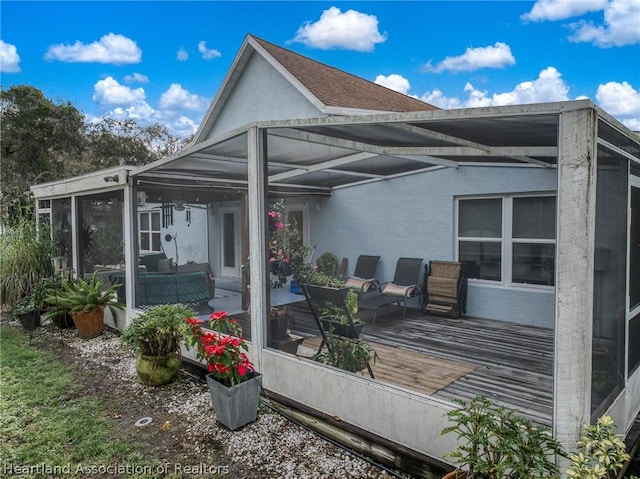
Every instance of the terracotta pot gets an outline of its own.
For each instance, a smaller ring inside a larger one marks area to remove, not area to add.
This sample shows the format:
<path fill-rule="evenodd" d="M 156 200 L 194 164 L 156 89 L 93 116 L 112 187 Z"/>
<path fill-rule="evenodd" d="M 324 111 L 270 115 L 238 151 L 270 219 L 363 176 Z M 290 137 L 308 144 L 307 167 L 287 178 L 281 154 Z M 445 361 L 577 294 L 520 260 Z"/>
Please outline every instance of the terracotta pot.
<path fill-rule="evenodd" d="M 103 315 L 105 306 L 102 305 L 92 311 L 70 313 L 74 323 L 78 331 L 79 336 L 84 339 L 90 339 L 98 336 L 102 334 L 104 327 L 104 317 Z"/>
<path fill-rule="evenodd" d="M 446 474 L 443 478 L 444 479 L 466 479 L 467 475 L 466 471 L 455 470 L 451 472 Z"/>

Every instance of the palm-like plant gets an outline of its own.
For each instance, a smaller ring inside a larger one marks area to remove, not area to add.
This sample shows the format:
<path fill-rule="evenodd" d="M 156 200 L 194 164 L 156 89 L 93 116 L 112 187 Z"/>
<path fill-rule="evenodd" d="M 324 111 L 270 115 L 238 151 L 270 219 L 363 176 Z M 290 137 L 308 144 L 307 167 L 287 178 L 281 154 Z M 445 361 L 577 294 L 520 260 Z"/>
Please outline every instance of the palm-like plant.
<path fill-rule="evenodd" d="M 72 314 L 91 311 L 100 307 L 108 307 L 115 316 L 115 309 L 123 309 L 125 305 L 117 299 L 117 292 L 121 285 L 115 284 L 105 288 L 104 283 L 97 275 L 95 271 L 91 278 L 87 280 L 80 278 L 73 281 L 63 281 L 61 290 L 50 291 L 46 296 L 45 301 L 50 304 L 55 304 L 58 309 L 65 310 Z"/>

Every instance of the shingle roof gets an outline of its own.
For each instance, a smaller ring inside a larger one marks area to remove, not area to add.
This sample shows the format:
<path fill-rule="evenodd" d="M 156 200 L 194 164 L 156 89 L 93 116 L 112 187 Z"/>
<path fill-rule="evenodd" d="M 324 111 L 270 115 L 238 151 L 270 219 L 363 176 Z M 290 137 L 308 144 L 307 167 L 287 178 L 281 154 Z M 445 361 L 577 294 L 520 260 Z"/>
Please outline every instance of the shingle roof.
<path fill-rule="evenodd" d="M 254 36 L 250 36 L 326 106 L 373 110 L 402 112 L 432 110 L 439 108 L 330 66 L 321 63 L 270 43 Z"/>

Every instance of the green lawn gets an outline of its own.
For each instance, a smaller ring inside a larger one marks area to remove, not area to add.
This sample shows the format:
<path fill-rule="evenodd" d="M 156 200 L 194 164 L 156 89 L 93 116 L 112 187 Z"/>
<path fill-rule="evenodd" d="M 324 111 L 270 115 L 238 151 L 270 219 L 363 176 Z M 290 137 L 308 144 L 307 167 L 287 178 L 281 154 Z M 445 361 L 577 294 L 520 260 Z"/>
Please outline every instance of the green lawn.
<path fill-rule="evenodd" d="M 159 463 L 141 454 L 142 446 L 126 439 L 121 431 L 117 430 L 100 401 L 82 393 L 81 386 L 65 366 L 54 356 L 35 347 L 29 347 L 25 332 L 0 326 L 0 477 L 18 476 L 27 478 L 48 477 L 86 477 L 94 475 L 105 477 L 154 477 Z"/>

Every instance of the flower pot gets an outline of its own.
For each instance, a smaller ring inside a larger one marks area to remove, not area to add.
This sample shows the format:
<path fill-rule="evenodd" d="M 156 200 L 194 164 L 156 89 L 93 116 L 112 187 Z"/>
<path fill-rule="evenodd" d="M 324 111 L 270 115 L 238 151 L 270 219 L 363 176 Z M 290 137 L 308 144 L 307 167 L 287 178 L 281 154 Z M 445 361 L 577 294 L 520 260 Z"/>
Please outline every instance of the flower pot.
<path fill-rule="evenodd" d="M 15 314 L 24 329 L 28 331 L 33 331 L 41 325 L 40 316 L 40 311 L 36 309 L 31 311 L 19 314 Z"/>
<path fill-rule="evenodd" d="M 288 337 L 289 322 L 288 317 L 283 316 L 277 318 L 271 319 L 271 339 L 274 340 L 279 339 L 283 339 Z"/>
<path fill-rule="evenodd" d="M 216 420 L 231 430 L 235 430 L 255 420 L 257 415 L 262 379 L 260 374 L 255 372 L 248 372 L 251 378 L 235 386 L 228 387 L 213 378 L 210 374 L 206 376 L 211 395 L 214 411 L 216 416 Z"/>
<path fill-rule="evenodd" d="M 357 339 L 360 335 L 365 325 L 364 322 L 355 323 L 352 328 L 349 324 L 345 324 L 339 321 L 328 318 L 320 318 L 321 324 L 324 330 L 328 332 L 332 332 L 332 334 L 345 337 L 352 339 Z"/>
<path fill-rule="evenodd" d="M 56 316 L 56 317 L 52 319 L 52 321 L 58 328 L 63 329 L 71 328 L 75 327 L 75 325 L 73 319 L 70 314 L 66 314 L 61 316 Z"/>
<path fill-rule="evenodd" d="M 444 475 L 442 479 L 466 479 L 467 477 L 467 471 L 455 470 L 451 472 L 450 472 L 445 475 Z"/>
<path fill-rule="evenodd" d="M 74 323 L 78 331 L 79 336 L 84 339 L 90 339 L 98 336 L 102 334 L 104 327 L 104 320 L 103 315 L 105 306 L 101 305 L 96 309 L 89 311 L 71 313 Z"/>
<path fill-rule="evenodd" d="M 136 370 L 143 383 L 152 386 L 158 386 L 169 383 L 176 378 L 181 362 L 181 356 L 180 352 L 176 352 L 162 356 L 153 356 L 138 354 L 136 361 Z"/>

